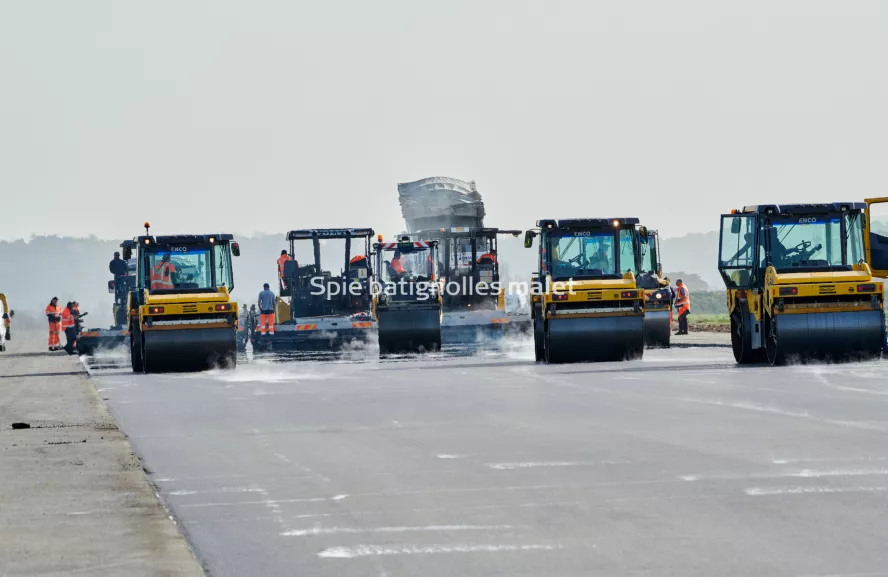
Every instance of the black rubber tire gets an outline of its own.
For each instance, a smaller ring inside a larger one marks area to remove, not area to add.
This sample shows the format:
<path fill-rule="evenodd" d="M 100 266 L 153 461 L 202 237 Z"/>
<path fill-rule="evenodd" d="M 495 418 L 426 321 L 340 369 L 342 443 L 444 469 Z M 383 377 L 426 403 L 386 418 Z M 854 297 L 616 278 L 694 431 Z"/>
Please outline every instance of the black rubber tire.
<path fill-rule="evenodd" d="M 130 333 L 131 364 L 133 372 L 140 373 L 144 373 L 144 365 L 142 353 L 142 338 L 140 329 L 134 327 Z"/>
<path fill-rule="evenodd" d="M 551 351 L 549 335 L 549 324 L 544 322 L 544 346 L 543 344 L 544 352 L 544 362 L 547 364 L 552 364 Z"/>
<path fill-rule="evenodd" d="M 761 363 L 766 359 L 765 349 L 752 349 L 752 331 L 749 326 L 745 326 L 744 319 L 748 319 L 748 309 L 746 303 L 741 301 L 737 306 L 731 316 L 731 334 L 732 348 L 735 360 L 739 364 Z"/>
<path fill-rule="evenodd" d="M 9 329 L 7 329 L 5 336 L 5 340 L 8 341 L 12 340 L 11 339 L 11 330 Z"/>
<path fill-rule="evenodd" d="M 772 366 L 779 366 L 785 364 L 786 359 L 779 346 L 776 335 L 772 335 L 776 327 L 776 320 L 765 314 L 765 346 L 768 364 Z"/>
<path fill-rule="evenodd" d="M 538 362 L 544 361 L 545 357 L 545 325 L 544 321 L 541 317 L 541 311 L 539 306 L 536 306 L 534 311 L 533 326 L 534 345 L 535 355 L 535 361 Z"/>

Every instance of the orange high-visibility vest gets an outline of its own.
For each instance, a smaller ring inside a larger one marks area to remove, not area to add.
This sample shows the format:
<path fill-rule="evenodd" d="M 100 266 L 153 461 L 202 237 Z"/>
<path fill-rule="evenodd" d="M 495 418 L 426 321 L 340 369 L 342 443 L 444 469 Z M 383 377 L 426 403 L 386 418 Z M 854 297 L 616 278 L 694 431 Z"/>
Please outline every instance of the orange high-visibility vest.
<path fill-rule="evenodd" d="M 393 258 L 391 262 L 391 266 L 393 270 L 396 274 L 402 274 L 406 271 L 401 263 L 401 257 L 397 258 Z"/>
<path fill-rule="evenodd" d="M 434 262 L 430 253 L 427 258 L 426 264 L 427 268 L 427 275 L 429 278 L 429 280 L 436 280 L 434 270 Z"/>
<path fill-rule="evenodd" d="M 151 270 L 150 278 L 152 290 L 169 290 L 174 288 L 171 275 L 175 270 L 171 262 L 158 262 Z"/>
<path fill-rule="evenodd" d="M 282 279 L 284 276 L 284 264 L 292 259 L 288 254 L 284 254 L 277 259 L 277 263 L 279 268 L 279 275 Z"/>
<path fill-rule="evenodd" d="M 496 256 L 490 253 L 486 253 L 477 258 L 477 262 L 481 264 L 481 260 L 488 259 L 492 262 L 496 262 Z"/>
<path fill-rule="evenodd" d="M 67 328 L 73 328 L 75 325 L 74 315 L 70 309 L 66 307 L 61 314 L 61 329 L 64 330 Z"/>
<path fill-rule="evenodd" d="M 686 285 L 683 284 L 681 287 L 678 287 L 676 300 L 675 303 L 677 305 L 679 314 L 680 315 L 685 312 L 690 312 L 690 295 Z"/>
<path fill-rule="evenodd" d="M 48 305 L 45 310 L 46 315 L 50 315 L 60 316 L 61 314 L 61 307 L 57 305 L 56 306 Z M 57 322 L 59 321 L 55 321 L 53 322 Z"/>

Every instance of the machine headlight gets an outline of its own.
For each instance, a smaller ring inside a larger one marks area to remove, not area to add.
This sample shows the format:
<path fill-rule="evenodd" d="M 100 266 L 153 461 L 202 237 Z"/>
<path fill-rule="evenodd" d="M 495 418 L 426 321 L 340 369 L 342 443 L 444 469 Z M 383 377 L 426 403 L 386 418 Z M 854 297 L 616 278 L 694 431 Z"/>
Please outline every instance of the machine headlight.
<path fill-rule="evenodd" d="M 662 297 L 662 293 L 658 293 L 660 292 L 656 293 L 655 292 L 654 297 L 657 299 L 661 299 Z"/>

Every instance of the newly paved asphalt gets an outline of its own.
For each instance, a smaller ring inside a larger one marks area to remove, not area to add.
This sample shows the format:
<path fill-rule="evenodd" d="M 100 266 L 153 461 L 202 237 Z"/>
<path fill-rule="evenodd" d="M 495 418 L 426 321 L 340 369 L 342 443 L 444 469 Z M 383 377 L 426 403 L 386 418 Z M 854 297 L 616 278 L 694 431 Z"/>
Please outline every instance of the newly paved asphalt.
<path fill-rule="evenodd" d="M 533 364 L 531 348 L 521 344 L 499 354 L 386 362 L 356 352 L 350 362 L 252 360 L 231 372 L 139 377 L 109 364 L 93 370 L 96 383 L 210 575 L 389 576 L 545 576 L 631 575 L 888 576 L 888 382 L 885 363 L 738 368 L 726 348 L 687 348 L 647 352 L 642 361 L 618 364 L 547 366 Z"/>

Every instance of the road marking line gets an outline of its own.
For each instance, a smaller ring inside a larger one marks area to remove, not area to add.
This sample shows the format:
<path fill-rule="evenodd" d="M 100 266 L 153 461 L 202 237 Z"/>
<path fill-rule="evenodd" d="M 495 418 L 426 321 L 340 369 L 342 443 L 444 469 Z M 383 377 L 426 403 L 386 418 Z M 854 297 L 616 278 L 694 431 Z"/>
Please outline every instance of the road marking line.
<path fill-rule="evenodd" d="M 888 461 L 888 457 L 879 457 L 865 456 L 862 457 L 814 458 L 810 457 L 804 458 L 796 458 L 772 459 L 772 464 L 816 463 L 817 462 L 828 463 L 851 462 L 877 462 Z"/>
<path fill-rule="evenodd" d="M 267 506 L 279 504 L 298 503 L 319 502 L 336 501 L 344 499 L 349 495 L 338 495 L 333 497 L 306 498 L 275 500 L 247 501 L 221 502 L 199 503 L 179 505 L 182 507 L 219 507 L 245 505 L 265 505 Z"/>
<path fill-rule="evenodd" d="M 769 488 L 755 487 L 744 489 L 745 494 L 752 496 L 772 496 L 789 495 L 812 494 L 853 493 L 882 492 L 888 491 L 888 487 L 840 487 L 818 486 L 797 486 L 793 487 L 779 487 Z"/>
<path fill-rule="evenodd" d="M 528 468 L 553 467 L 564 467 L 587 466 L 603 465 L 624 464 L 629 464 L 629 461 L 600 461 L 596 462 L 590 461 L 552 461 L 550 462 L 526 462 L 504 463 L 492 463 L 486 464 L 487 467 L 498 470 L 510 470 Z"/>
<path fill-rule="evenodd" d="M 397 546 L 360 545 L 353 547 L 335 547 L 326 549 L 317 554 L 321 558 L 350 558 L 372 556 L 401 555 L 432 554 L 487 552 L 551 551 L 561 549 L 561 545 L 435 545 L 413 546 L 409 545 Z"/>
<path fill-rule="evenodd" d="M 388 533 L 421 532 L 449 531 L 507 530 L 517 528 L 512 525 L 432 525 L 430 526 L 393 526 L 366 528 L 335 527 L 327 528 L 316 527 L 309 529 L 300 529 L 287 531 L 279 534 L 283 536 L 311 536 L 341 534 Z M 527 528 L 523 524 L 521 528 Z"/>

